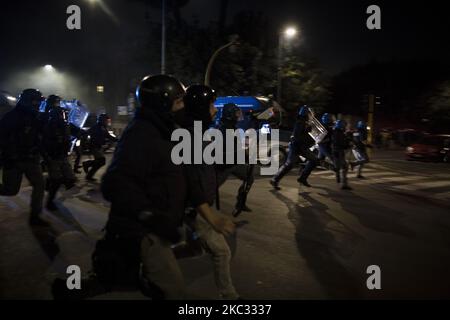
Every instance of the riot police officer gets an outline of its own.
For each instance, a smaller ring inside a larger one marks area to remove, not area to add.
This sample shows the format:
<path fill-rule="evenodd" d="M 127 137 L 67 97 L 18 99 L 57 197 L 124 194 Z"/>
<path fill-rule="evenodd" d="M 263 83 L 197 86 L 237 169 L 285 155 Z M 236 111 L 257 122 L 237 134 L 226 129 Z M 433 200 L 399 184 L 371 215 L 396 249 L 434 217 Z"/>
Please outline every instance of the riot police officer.
<path fill-rule="evenodd" d="M 0 186 L 0 195 L 5 196 L 14 196 L 19 192 L 23 175 L 28 179 L 32 187 L 30 224 L 37 225 L 42 225 L 46 224 L 39 216 L 42 212 L 45 184 L 41 164 L 41 151 L 42 125 L 38 117 L 39 108 L 43 98 L 41 92 L 36 89 L 27 89 L 22 92 L 15 108 L 11 111 L 4 115 L 0 122 L 0 150 L 2 150 L 3 164 L 3 182 Z"/>
<path fill-rule="evenodd" d="M 367 153 L 365 141 L 367 140 L 367 125 L 362 121 L 358 121 L 356 128 L 356 132 L 353 132 L 353 148 L 352 152 L 356 160 L 349 163 L 353 172 L 354 167 L 358 166 L 357 174 L 357 178 L 364 179 L 364 177 L 362 174 L 363 165 L 369 162 L 369 158 Z"/>
<path fill-rule="evenodd" d="M 318 143 L 319 151 L 319 155 L 318 157 L 320 161 L 324 161 L 325 162 L 327 158 L 328 158 L 332 167 L 332 170 L 334 170 L 334 161 L 332 156 L 331 147 L 331 138 L 333 130 L 333 122 L 330 115 L 326 112 L 321 118 L 321 122 L 327 131 L 327 132 L 326 136 L 322 139 L 320 143 Z"/>
<path fill-rule="evenodd" d="M 179 266 L 170 247 L 181 239 L 178 229 L 182 224 L 187 193 L 185 180 L 182 166 L 175 166 L 171 159 L 171 150 L 173 146 L 171 135 L 175 127 L 174 117 L 184 109 L 183 97 L 185 93 L 184 86 L 175 78 L 165 75 L 146 76 L 141 82 L 136 92 L 139 104 L 134 118 L 124 131 L 116 149 L 111 163 L 102 179 L 101 189 L 104 197 L 111 202 L 111 209 L 106 228 L 106 235 L 128 263 L 132 265 L 130 269 L 139 271 L 138 265 L 142 261 L 142 274 L 147 284 L 146 288 L 154 288 L 152 296 L 167 299 L 183 299 L 185 295 L 184 281 Z M 98 264 L 100 274 L 109 274 L 100 267 L 111 268 L 106 261 Z M 102 252 L 95 255 L 101 260 Z"/>
<path fill-rule="evenodd" d="M 350 146 L 350 142 L 347 135 L 345 131 L 346 127 L 346 122 L 343 120 L 337 120 L 333 129 L 331 144 L 332 148 L 332 155 L 334 159 L 335 163 L 336 174 L 337 182 L 341 184 L 341 189 L 346 190 L 353 190 L 348 184 L 347 178 L 348 166 L 345 155 L 347 150 Z"/>
<path fill-rule="evenodd" d="M 254 164 L 235 164 L 230 166 L 219 166 L 220 178 L 220 184 L 224 183 L 229 175 L 233 175 L 242 181 L 242 183 L 238 190 L 237 201 L 233 212 L 233 216 L 238 216 L 243 211 L 249 212 L 252 210 L 246 206 L 246 202 L 249 191 L 250 192 L 254 179 Z M 242 111 L 235 103 L 229 103 L 224 105 L 218 128 L 222 132 L 225 142 L 226 130 L 230 129 L 234 131 L 239 128 L 237 126 L 237 122 L 243 118 Z M 238 144 L 234 149 L 237 153 Z M 226 151 L 225 149 L 223 153 L 225 155 Z"/>
<path fill-rule="evenodd" d="M 308 133 L 311 129 L 308 123 L 310 113 L 310 109 L 306 105 L 299 108 L 297 120 L 293 131 L 289 145 L 289 153 L 285 162 L 280 168 L 277 174 L 271 179 L 270 183 L 275 189 L 279 189 L 279 182 L 299 161 L 299 155 L 303 156 L 307 161 L 305 166 L 301 173 L 301 174 L 297 181 L 307 187 L 311 187 L 311 185 L 306 181 L 310 174 L 317 164 L 318 159 L 314 153 L 309 149 L 315 143 Z"/>
<path fill-rule="evenodd" d="M 90 137 L 89 147 L 90 153 L 94 156 L 94 160 L 90 160 L 83 162 L 83 168 L 86 174 L 86 179 L 89 181 L 97 181 L 94 177 L 95 173 L 102 167 L 106 164 L 106 159 L 103 150 L 104 145 L 106 144 L 107 140 L 115 142 L 118 140 L 108 132 L 108 128 L 110 120 L 110 118 L 107 114 L 103 113 L 97 116 L 97 123 L 91 128 L 86 132 Z"/>
<path fill-rule="evenodd" d="M 218 192 L 218 182 L 215 165 L 210 165 L 203 163 L 198 165 L 190 164 L 185 164 L 189 194 L 188 198 L 190 205 L 196 210 L 190 215 L 194 220 L 194 228 L 206 248 L 207 252 L 211 254 L 214 265 L 214 273 L 217 287 L 222 298 L 227 299 L 238 299 L 239 297 L 233 285 L 230 271 L 231 251 L 223 235 L 230 235 L 234 230 L 235 226 L 230 219 L 225 216 L 212 211 L 213 203 L 217 200 Z M 215 97 L 215 93 L 210 87 L 203 85 L 192 85 L 187 90 L 184 99 L 186 114 L 186 118 L 183 125 L 190 133 L 192 138 L 196 134 L 203 134 L 210 126 L 217 111 L 214 105 Z M 203 132 L 195 132 L 194 121 L 201 122 L 202 126 Z"/>
<path fill-rule="evenodd" d="M 61 185 L 65 185 L 67 191 L 75 185 L 76 179 L 72 170 L 71 164 L 69 162 L 68 157 L 71 147 L 71 126 L 68 122 L 68 115 L 66 110 L 60 106 L 60 102 L 61 98 L 57 96 L 52 96 L 47 99 L 52 99 L 52 106 L 48 113 L 48 119 L 43 131 L 43 140 L 44 152 L 48 168 L 49 177 L 48 198 L 46 208 L 51 211 L 58 210 L 53 201 Z"/>

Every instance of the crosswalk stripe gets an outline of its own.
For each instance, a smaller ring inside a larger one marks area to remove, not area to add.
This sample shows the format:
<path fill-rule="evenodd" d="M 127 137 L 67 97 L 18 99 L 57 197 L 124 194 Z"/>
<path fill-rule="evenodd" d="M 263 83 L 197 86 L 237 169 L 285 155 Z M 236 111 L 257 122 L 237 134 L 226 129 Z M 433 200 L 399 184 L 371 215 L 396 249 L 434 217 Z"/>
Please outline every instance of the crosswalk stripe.
<path fill-rule="evenodd" d="M 365 173 L 363 169 L 363 175 L 367 177 L 372 177 L 385 176 L 389 176 L 398 175 L 398 173 L 394 172 L 386 172 L 388 171 L 380 172 L 380 171 L 372 173 Z"/>
<path fill-rule="evenodd" d="M 432 182 L 413 183 L 415 184 L 401 185 L 393 186 L 393 188 L 404 190 L 414 190 L 432 188 L 450 186 L 450 181 L 430 181 Z"/>
<path fill-rule="evenodd" d="M 376 179 L 379 180 L 380 180 L 384 182 L 387 181 L 397 182 L 408 181 L 418 180 L 425 179 L 429 179 L 428 177 L 420 176 L 409 176 L 403 177 L 400 176 L 396 177 L 383 177 Z"/>
<path fill-rule="evenodd" d="M 364 173 L 363 175 L 367 177 L 388 176 L 398 175 L 398 173 L 390 172 L 375 172 L 373 173 Z M 321 176 L 320 178 L 329 180 L 334 179 L 335 179 L 335 174 L 332 174 L 328 176 Z M 350 173 L 349 177 L 353 176 Z M 372 181 L 371 179 L 370 181 Z"/>
<path fill-rule="evenodd" d="M 446 192 L 444 192 L 435 194 L 431 197 L 438 199 L 448 199 L 446 198 L 450 199 L 450 191 Z"/>
<path fill-rule="evenodd" d="M 322 171 L 313 171 L 312 175 L 319 175 L 334 174 L 334 172 L 329 170 L 324 170 Z M 371 169 L 365 169 L 364 167 L 364 172 L 374 172 L 379 170 Z"/>

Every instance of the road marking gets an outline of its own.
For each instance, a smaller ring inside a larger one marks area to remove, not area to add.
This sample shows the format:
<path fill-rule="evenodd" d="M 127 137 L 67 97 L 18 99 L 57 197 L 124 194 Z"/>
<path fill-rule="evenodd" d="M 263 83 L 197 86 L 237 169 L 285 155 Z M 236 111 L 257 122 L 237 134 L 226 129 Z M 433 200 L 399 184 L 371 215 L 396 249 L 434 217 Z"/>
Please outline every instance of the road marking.
<path fill-rule="evenodd" d="M 449 198 L 450 200 L 450 192 L 441 192 L 443 193 L 438 193 L 433 195 L 432 197 L 438 199 L 445 199 Z"/>
<path fill-rule="evenodd" d="M 398 175 L 398 173 L 390 172 L 375 172 L 373 173 L 363 173 L 364 176 L 368 177 L 385 176 L 389 176 Z M 336 178 L 334 174 L 332 175 L 326 176 L 322 176 L 319 178 L 331 180 Z M 369 180 L 368 182 L 373 182 L 373 180 Z M 353 176 L 349 175 L 349 179 L 350 178 Z"/>
<path fill-rule="evenodd" d="M 425 179 L 429 179 L 429 177 L 419 176 L 407 176 L 403 177 L 399 176 L 401 177 L 387 177 L 383 178 L 383 177 L 376 180 L 386 181 L 399 182 L 405 181 L 420 180 Z"/>
<path fill-rule="evenodd" d="M 393 186 L 393 188 L 405 190 L 414 190 L 432 188 L 450 186 L 450 181 L 433 181 L 429 182 L 426 182 L 404 185 Z"/>

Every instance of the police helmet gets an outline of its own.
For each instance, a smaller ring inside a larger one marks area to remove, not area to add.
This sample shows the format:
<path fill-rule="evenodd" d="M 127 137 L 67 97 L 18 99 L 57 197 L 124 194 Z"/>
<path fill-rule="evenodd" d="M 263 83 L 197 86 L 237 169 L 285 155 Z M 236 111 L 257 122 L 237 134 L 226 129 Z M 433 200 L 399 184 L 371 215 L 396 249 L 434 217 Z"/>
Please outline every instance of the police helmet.
<path fill-rule="evenodd" d="M 56 107 L 60 107 L 61 97 L 57 95 L 52 95 L 48 96 L 45 102 L 45 112 L 49 112 L 52 108 Z"/>
<path fill-rule="evenodd" d="M 19 106 L 25 107 L 30 109 L 33 111 L 38 111 L 41 103 L 44 99 L 41 92 L 37 89 L 25 89 L 20 95 L 17 104 Z"/>
<path fill-rule="evenodd" d="M 300 117 L 307 117 L 308 113 L 310 112 L 310 108 L 308 106 L 304 105 L 299 108 L 298 115 Z"/>
<path fill-rule="evenodd" d="M 242 110 L 235 104 L 233 103 L 228 103 L 224 105 L 222 112 L 221 120 L 224 121 L 238 122 L 238 118 L 237 113 Z"/>
<path fill-rule="evenodd" d="M 364 121 L 358 121 L 356 128 L 359 130 L 366 130 L 367 127 Z"/>
<path fill-rule="evenodd" d="M 321 119 L 321 123 L 324 125 L 328 125 L 332 122 L 331 117 L 329 114 L 330 113 L 327 113 L 323 114 L 323 115 Z"/>
<path fill-rule="evenodd" d="M 170 112 L 174 101 L 185 96 L 185 88 L 182 83 L 172 76 L 166 75 L 154 75 L 152 76 L 145 76 L 136 90 L 136 97 L 139 103 L 138 108 L 144 112 L 150 110 L 161 113 L 168 113 Z"/>
<path fill-rule="evenodd" d="M 184 104 L 186 109 L 186 113 L 194 117 L 196 119 L 194 120 L 211 121 L 210 108 L 210 104 L 216 100 L 216 94 L 214 90 L 208 86 L 199 84 L 195 84 L 188 87 L 186 91 L 186 95 L 184 97 Z"/>
<path fill-rule="evenodd" d="M 97 116 L 97 124 L 104 126 L 106 126 L 108 125 L 108 121 L 111 119 L 108 114 L 104 113 L 102 113 Z"/>
<path fill-rule="evenodd" d="M 347 125 L 345 120 L 337 120 L 335 124 L 334 129 L 340 130 L 344 130 L 345 129 Z"/>

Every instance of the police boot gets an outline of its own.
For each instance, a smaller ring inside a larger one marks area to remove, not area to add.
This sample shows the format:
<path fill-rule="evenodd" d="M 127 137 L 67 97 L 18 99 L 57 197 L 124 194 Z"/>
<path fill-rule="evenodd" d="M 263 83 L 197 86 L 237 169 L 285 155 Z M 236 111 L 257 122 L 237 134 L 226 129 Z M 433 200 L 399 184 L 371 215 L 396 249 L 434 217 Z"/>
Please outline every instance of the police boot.
<path fill-rule="evenodd" d="M 32 212 L 29 219 L 29 224 L 32 226 L 40 226 L 44 227 L 49 226 L 49 223 L 44 220 L 39 216 L 41 215 L 35 214 Z"/>
<path fill-rule="evenodd" d="M 275 181 L 275 178 L 273 178 L 270 180 L 270 184 L 275 188 L 273 189 L 280 190 L 282 189 L 279 187 L 279 183 L 276 179 Z"/>
<path fill-rule="evenodd" d="M 305 178 L 301 176 L 296 180 L 299 182 L 299 183 L 307 187 L 313 187 L 307 182 L 306 178 Z"/>
<path fill-rule="evenodd" d="M 88 160 L 90 161 L 86 161 L 82 163 L 82 166 L 85 173 L 88 174 L 89 170 L 89 168 L 90 168 L 92 164 L 92 160 Z"/>
<path fill-rule="evenodd" d="M 350 164 L 350 167 L 351 171 L 354 171 L 354 167 L 356 166 L 356 163 L 352 162 L 348 163 Z"/>
<path fill-rule="evenodd" d="M 52 182 L 50 185 L 49 194 L 48 192 L 48 197 L 46 205 L 47 210 L 52 211 L 57 211 L 58 209 L 54 202 L 57 192 L 60 186 L 60 183 L 58 182 Z"/>

